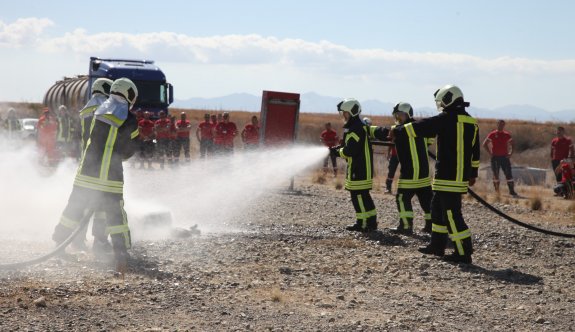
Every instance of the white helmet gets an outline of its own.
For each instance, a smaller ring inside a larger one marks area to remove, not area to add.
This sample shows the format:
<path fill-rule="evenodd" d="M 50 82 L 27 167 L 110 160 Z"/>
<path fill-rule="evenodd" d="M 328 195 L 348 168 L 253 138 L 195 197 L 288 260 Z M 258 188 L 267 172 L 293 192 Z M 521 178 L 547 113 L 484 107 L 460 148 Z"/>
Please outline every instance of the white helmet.
<path fill-rule="evenodd" d="M 338 112 L 345 112 L 349 113 L 352 117 L 358 116 L 361 112 L 361 106 L 359 102 L 355 99 L 351 98 L 347 98 L 337 104 L 337 108 Z"/>
<path fill-rule="evenodd" d="M 58 108 L 58 110 L 62 112 L 66 112 L 67 111 L 67 107 L 64 105 L 60 105 Z"/>
<path fill-rule="evenodd" d="M 463 101 L 463 94 L 461 90 L 457 86 L 451 85 L 447 85 L 437 90 L 434 94 L 437 110 L 441 111 L 445 108 L 455 103 L 459 98 L 462 103 Z"/>
<path fill-rule="evenodd" d="M 400 102 L 396 104 L 393 109 L 392 114 L 393 115 L 399 112 L 406 113 L 410 118 L 413 117 L 413 111 L 412 106 L 408 103 L 404 102 Z"/>
<path fill-rule="evenodd" d="M 362 119 L 364 123 L 368 126 L 371 126 L 372 124 L 372 122 L 370 118 L 369 117 L 365 117 Z"/>
<path fill-rule="evenodd" d="M 93 82 L 92 87 L 92 94 L 96 93 L 100 93 L 107 96 L 110 94 L 110 90 L 113 83 L 114 83 L 113 80 L 105 78 L 98 78 Z"/>
<path fill-rule="evenodd" d="M 123 77 L 115 80 L 110 89 L 110 94 L 118 95 L 123 97 L 132 107 L 136 100 L 138 95 L 138 91 L 136 85 L 129 79 Z"/>

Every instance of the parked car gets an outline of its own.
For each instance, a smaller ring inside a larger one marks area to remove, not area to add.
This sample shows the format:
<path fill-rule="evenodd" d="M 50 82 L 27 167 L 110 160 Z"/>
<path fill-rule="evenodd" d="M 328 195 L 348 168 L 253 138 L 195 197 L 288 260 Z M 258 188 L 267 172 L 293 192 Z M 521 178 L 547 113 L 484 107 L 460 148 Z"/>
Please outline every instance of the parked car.
<path fill-rule="evenodd" d="M 36 139 L 37 135 L 37 129 L 38 119 L 32 118 L 22 118 L 24 119 L 19 119 L 22 128 L 21 137 L 24 139 Z"/>

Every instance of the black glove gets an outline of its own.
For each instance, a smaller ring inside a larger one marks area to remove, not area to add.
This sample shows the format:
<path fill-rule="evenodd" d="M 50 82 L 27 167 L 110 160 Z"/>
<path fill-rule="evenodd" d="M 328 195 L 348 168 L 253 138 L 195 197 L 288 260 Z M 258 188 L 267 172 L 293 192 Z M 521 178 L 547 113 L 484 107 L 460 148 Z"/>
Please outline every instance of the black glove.
<path fill-rule="evenodd" d="M 339 152 L 337 151 L 342 147 L 338 146 L 333 146 L 335 147 L 331 147 L 329 148 L 330 156 L 334 157 L 333 156 L 337 157 L 339 156 Z"/>

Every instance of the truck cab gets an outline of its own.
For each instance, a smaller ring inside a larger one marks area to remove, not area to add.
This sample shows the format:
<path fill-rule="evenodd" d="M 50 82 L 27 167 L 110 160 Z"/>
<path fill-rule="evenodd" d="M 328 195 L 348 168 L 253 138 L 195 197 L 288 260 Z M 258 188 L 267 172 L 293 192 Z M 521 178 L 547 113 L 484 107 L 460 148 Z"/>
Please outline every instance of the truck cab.
<path fill-rule="evenodd" d="M 166 81 L 165 75 L 157 65 L 151 60 L 106 59 L 95 57 L 90 58 L 87 96 L 91 95 L 91 88 L 92 84 L 96 79 L 104 77 L 113 80 L 123 77 L 128 78 L 134 82 L 138 89 L 138 97 L 134 106 L 135 110 L 149 111 L 155 119 L 160 111 L 164 111 L 168 114 L 168 107 L 173 101 L 173 86 Z"/>

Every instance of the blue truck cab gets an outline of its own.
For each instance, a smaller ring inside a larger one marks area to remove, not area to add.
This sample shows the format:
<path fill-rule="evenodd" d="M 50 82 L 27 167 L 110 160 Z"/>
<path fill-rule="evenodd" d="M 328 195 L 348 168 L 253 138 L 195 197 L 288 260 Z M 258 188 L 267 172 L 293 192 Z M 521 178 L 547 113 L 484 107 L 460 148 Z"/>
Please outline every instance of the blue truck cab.
<path fill-rule="evenodd" d="M 166 81 L 166 75 L 150 60 L 105 59 L 91 56 L 90 60 L 87 90 L 87 96 L 91 96 L 91 88 L 92 84 L 96 79 L 104 77 L 113 80 L 123 77 L 128 78 L 134 82 L 138 89 L 138 97 L 133 109 L 136 110 L 149 111 L 153 118 L 157 118 L 160 111 L 164 111 L 168 114 L 168 107 L 173 101 L 173 86 Z"/>

